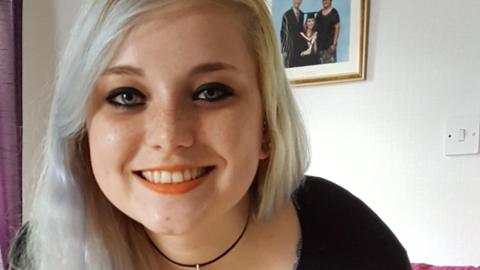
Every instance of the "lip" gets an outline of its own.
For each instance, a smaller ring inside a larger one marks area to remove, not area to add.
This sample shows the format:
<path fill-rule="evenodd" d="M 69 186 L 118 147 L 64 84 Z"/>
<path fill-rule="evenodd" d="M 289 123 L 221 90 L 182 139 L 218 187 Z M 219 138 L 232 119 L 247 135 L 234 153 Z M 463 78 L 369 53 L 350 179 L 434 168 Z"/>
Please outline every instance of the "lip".
<path fill-rule="evenodd" d="M 189 192 L 193 190 L 202 184 L 215 168 L 216 167 L 211 166 L 204 175 L 195 179 L 180 183 L 170 183 L 166 184 L 156 183 L 151 182 L 143 178 L 139 172 L 139 171 L 133 173 L 137 176 L 136 178 L 140 181 L 142 185 L 155 192 L 166 195 L 181 195 Z M 185 170 L 193 167 L 181 166 L 169 166 L 167 167 L 158 167 L 154 169 L 147 169 L 142 171 L 153 170 L 160 170 L 173 172 L 174 171 Z"/>

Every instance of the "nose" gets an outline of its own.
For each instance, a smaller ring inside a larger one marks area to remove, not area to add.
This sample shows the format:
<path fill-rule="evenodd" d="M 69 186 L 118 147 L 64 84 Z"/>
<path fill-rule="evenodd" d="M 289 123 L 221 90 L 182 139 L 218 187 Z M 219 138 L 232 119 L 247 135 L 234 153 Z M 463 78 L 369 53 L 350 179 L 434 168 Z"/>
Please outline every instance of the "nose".
<path fill-rule="evenodd" d="M 146 122 L 145 141 L 148 146 L 157 150 L 161 150 L 170 153 L 177 151 L 177 150 L 191 147 L 194 143 L 195 118 L 194 113 L 176 106 L 166 105 L 168 106 L 157 106 L 158 108 L 152 108 L 146 118 Z"/>

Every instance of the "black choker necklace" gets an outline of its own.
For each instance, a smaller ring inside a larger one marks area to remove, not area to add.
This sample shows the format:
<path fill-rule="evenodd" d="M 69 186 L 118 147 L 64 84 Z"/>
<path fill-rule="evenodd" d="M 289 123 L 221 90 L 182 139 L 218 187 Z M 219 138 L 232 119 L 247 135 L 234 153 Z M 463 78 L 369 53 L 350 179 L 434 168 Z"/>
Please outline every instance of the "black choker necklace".
<path fill-rule="evenodd" d="M 177 262 L 171 259 L 162 252 L 160 250 L 153 242 L 150 238 L 150 241 L 157 252 L 170 262 L 178 266 L 190 268 L 193 268 L 197 270 L 200 270 L 200 267 L 203 267 L 213 263 L 224 257 L 226 255 L 235 247 L 242 238 L 248 226 L 250 214 L 249 216 L 248 214 L 246 222 L 242 231 L 240 235 L 234 243 L 225 251 L 222 254 L 211 260 L 203 263 L 195 264 L 185 264 Z"/>

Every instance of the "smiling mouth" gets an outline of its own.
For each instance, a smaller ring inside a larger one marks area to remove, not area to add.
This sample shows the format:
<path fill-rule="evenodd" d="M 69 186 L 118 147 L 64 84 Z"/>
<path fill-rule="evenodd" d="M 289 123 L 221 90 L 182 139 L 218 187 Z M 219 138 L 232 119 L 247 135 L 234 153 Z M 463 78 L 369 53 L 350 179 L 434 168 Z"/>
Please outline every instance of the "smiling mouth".
<path fill-rule="evenodd" d="M 172 195 L 185 193 L 195 188 L 202 183 L 202 180 L 216 167 L 212 166 L 205 166 L 207 167 L 202 167 L 178 170 L 171 171 L 161 170 L 146 170 L 133 172 L 143 180 L 141 183 L 151 190 L 164 194 L 168 194 Z"/>

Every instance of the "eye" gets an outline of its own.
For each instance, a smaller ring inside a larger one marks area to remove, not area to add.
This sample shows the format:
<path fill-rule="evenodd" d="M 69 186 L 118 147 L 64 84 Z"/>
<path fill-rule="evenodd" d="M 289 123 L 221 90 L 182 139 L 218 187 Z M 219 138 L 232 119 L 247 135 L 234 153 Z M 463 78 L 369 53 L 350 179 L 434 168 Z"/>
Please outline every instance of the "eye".
<path fill-rule="evenodd" d="M 221 83 L 208 83 L 202 85 L 195 91 L 193 99 L 196 100 L 201 100 L 209 102 L 213 102 L 222 100 L 233 95 L 234 93 L 233 89 L 226 85 Z"/>
<path fill-rule="evenodd" d="M 145 104 L 145 95 L 138 90 L 132 87 L 122 87 L 114 89 L 110 92 L 106 99 L 110 104 L 116 106 L 133 107 L 140 106 Z"/>

